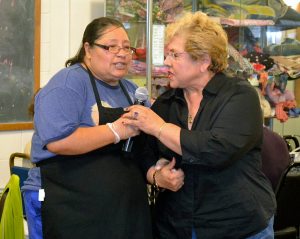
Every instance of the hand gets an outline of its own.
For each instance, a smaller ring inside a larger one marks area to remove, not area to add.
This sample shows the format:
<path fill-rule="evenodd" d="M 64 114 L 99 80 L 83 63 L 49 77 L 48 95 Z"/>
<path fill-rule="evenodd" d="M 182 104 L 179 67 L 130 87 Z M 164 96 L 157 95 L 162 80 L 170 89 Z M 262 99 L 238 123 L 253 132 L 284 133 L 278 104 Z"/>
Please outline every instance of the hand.
<path fill-rule="evenodd" d="M 179 190 L 184 184 L 184 172 L 180 169 L 175 169 L 174 167 L 176 163 L 176 161 L 174 157 L 171 162 L 163 166 L 162 167 L 159 171 L 157 171 L 155 176 L 156 182 L 157 183 L 159 187 L 165 188 L 175 192 Z"/>
<path fill-rule="evenodd" d="M 133 126 L 138 128 L 144 132 L 146 133 L 157 137 L 159 133 L 160 126 L 165 122 L 162 118 L 149 108 L 139 105 L 134 105 L 127 108 L 128 112 L 122 115 L 124 124 Z"/>
<path fill-rule="evenodd" d="M 122 141 L 131 137 L 132 137 L 136 136 L 140 134 L 140 130 L 136 127 L 129 125 L 125 125 L 123 122 L 122 116 L 121 118 L 120 118 L 113 122 L 114 128 L 117 133 Z"/>
<path fill-rule="evenodd" d="M 155 168 L 155 170 L 159 170 L 164 166 L 170 163 L 170 161 L 164 158 L 160 158 L 156 163 Z"/>

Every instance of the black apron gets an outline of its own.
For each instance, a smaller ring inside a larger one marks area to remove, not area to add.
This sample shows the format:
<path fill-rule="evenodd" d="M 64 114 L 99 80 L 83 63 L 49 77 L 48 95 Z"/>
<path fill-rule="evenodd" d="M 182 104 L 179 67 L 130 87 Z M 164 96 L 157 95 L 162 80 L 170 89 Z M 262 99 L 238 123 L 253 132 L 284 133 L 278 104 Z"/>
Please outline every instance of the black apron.
<path fill-rule="evenodd" d="M 152 234 L 151 221 L 145 181 L 141 171 L 135 161 L 122 153 L 122 145 L 124 141 L 117 144 L 112 144 L 92 152 L 81 155 L 67 156 L 58 156 L 45 160 L 37 165 L 41 167 L 42 187 L 45 191 L 45 199 L 42 203 L 42 215 L 43 237 L 45 239 L 117 239 L 152 239 Z M 122 108 L 106 108 L 102 106 L 98 92 L 96 87 L 95 80 L 90 71 L 88 70 L 99 110 L 99 124 L 104 124 L 108 122 L 112 122 L 118 118 L 124 113 Z M 120 82 L 123 92 L 131 102 L 129 95 Z"/>

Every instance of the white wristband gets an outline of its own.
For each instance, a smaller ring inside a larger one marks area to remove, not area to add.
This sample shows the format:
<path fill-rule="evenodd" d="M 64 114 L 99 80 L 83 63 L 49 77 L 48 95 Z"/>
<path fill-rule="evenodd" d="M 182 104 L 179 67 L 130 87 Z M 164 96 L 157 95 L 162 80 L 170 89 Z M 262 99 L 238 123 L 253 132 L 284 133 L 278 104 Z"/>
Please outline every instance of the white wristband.
<path fill-rule="evenodd" d="M 115 142 L 114 143 L 116 144 L 120 142 L 120 138 L 119 134 L 115 131 L 114 126 L 114 124 L 112 123 L 107 123 L 106 125 L 108 126 L 113 133 L 115 137 Z"/>

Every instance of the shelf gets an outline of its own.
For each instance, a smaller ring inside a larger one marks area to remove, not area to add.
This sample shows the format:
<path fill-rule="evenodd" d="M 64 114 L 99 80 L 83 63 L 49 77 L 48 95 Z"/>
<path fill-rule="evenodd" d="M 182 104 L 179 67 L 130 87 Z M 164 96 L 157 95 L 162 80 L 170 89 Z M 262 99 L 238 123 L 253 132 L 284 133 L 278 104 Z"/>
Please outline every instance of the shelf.
<path fill-rule="evenodd" d="M 272 26 L 275 24 L 274 21 L 270 20 L 265 20 L 247 19 L 236 19 L 224 18 L 220 18 L 220 22 L 222 25 L 235 26 L 239 27 L 244 26 Z"/>

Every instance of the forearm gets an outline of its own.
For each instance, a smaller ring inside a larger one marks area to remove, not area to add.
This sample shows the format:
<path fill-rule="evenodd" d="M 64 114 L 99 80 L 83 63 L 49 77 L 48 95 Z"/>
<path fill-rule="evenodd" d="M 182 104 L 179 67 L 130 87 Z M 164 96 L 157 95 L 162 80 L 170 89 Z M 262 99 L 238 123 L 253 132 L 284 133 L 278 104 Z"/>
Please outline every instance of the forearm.
<path fill-rule="evenodd" d="M 180 134 L 181 128 L 173 124 L 169 123 L 163 123 L 159 128 L 156 134 L 156 136 L 160 142 L 173 151 L 180 155 L 182 155 L 182 153 L 180 141 Z"/>
<path fill-rule="evenodd" d="M 113 133 L 107 125 L 102 125 L 98 126 L 85 128 L 79 128 L 75 130 L 72 134 L 67 137 L 57 141 L 52 142 L 47 145 L 47 149 L 51 152 L 56 154 L 67 155 L 74 155 L 86 153 L 105 146 L 115 142 L 115 137 Z"/>

